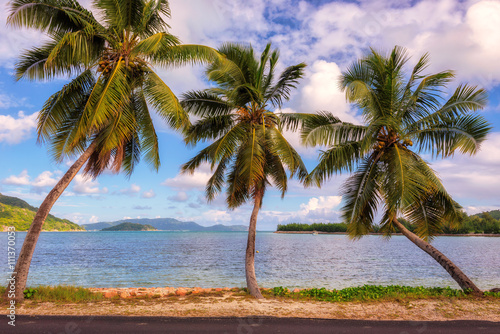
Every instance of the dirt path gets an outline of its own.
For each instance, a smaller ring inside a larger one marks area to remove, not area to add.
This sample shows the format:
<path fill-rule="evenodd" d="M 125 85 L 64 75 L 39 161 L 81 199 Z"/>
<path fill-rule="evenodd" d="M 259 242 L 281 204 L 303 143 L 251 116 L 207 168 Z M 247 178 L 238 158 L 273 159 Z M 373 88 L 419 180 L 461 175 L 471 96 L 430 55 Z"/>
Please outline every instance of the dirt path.
<path fill-rule="evenodd" d="M 177 297 L 177 296 L 141 299 L 107 299 L 92 303 L 63 304 L 53 303 L 36 303 L 29 301 L 17 308 L 16 313 L 27 315 L 105 315 L 193 317 L 264 316 L 339 319 L 401 320 L 484 320 L 500 322 L 500 299 L 494 299 L 471 300 L 465 299 L 434 299 L 407 301 L 340 302 L 300 301 L 288 299 L 267 298 L 259 301 L 247 296 L 236 295 L 228 292 L 218 295 Z M 1 313 L 6 314 L 3 307 Z"/>

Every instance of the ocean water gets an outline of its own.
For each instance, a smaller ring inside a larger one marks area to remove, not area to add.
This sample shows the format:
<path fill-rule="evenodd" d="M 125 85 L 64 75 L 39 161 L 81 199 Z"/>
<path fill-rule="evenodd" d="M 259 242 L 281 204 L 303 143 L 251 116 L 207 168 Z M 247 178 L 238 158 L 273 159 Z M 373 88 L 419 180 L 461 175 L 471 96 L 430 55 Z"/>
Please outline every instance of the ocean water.
<path fill-rule="evenodd" d="M 243 232 L 43 232 L 40 236 L 32 262 L 28 282 L 28 286 L 61 284 L 88 287 L 227 287 L 245 287 L 244 261 L 247 233 Z M 257 278 L 261 287 L 284 286 L 294 288 L 326 287 L 330 289 L 358 286 L 365 284 L 458 287 L 445 270 L 430 257 L 402 236 L 395 236 L 388 240 L 378 236 L 368 236 L 353 242 L 343 235 L 277 234 L 270 232 L 257 232 L 256 248 L 259 252 L 255 257 Z M 482 289 L 500 288 L 500 237 L 437 237 L 432 244 L 453 261 Z M 7 233 L 0 233 L 0 280 L 5 281 L 7 275 Z M 16 234 L 16 248 L 18 254 L 26 233 L 20 232 Z"/>

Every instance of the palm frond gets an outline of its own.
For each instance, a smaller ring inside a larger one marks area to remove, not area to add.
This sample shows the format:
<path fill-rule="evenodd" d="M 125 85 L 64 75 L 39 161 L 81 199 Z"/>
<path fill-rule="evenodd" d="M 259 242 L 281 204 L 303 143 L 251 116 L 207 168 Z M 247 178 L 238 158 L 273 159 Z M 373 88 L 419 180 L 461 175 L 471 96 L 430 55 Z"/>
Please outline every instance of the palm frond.
<path fill-rule="evenodd" d="M 359 141 L 354 142 L 347 142 L 340 144 L 321 152 L 318 164 L 311 172 L 307 179 L 306 185 L 313 183 L 319 187 L 327 181 L 332 175 L 340 173 L 343 171 L 352 172 L 356 170 L 358 166 L 363 160 L 368 152 L 363 149 L 363 144 Z"/>
<path fill-rule="evenodd" d="M 185 138 L 185 143 L 193 145 L 201 141 L 214 140 L 221 137 L 225 136 L 235 124 L 235 115 L 223 115 L 221 116 L 216 116 L 199 120 L 186 131 Z"/>
<path fill-rule="evenodd" d="M 181 104 L 187 112 L 199 117 L 215 117 L 219 116 L 228 115 L 235 106 L 230 103 L 222 98 L 217 94 L 212 93 L 210 90 L 205 90 L 201 91 L 191 91 L 187 92 L 182 95 Z"/>
<path fill-rule="evenodd" d="M 266 141 L 266 147 L 272 155 L 279 157 L 280 161 L 285 165 L 290 172 L 292 178 L 297 171 L 297 178 L 302 181 L 307 177 L 308 173 L 306 168 L 300 156 L 288 141 L 284 137 L 282 133 L 278 129 L 274 128 L 267 128 L 266 131 L 268 137 Z"/>
<path fill-rule="evenodd" d="M 165 121 L 170 126 L 175 129 L 185 128 L 190 125 L 190 122 L 187 114 L 182 107 L 176 96 L 171 90 L 156 73 L 150 71 L 146 76 L 144 84 L 144 92 L 147 100 L 156 111 Z"/>
<path fill-rule="evenodd" d="M 453 155 L 457 150 L 463 154 L 474 154 L 479 150 L 481 143 L 485 140 L 487 135 L 492 129 L 491 125 L 485 118 L 480 115 L 461 115 L 448 119 L 442 119 L 434 124 L 428 123 L 424 123 L 422 129 L 408 134 L 417 139 L 417 147 L 419 151 L 425 151 L 430 152 L 436 157 L 440 156 L 445 157 Z"/>
<path fill-rule="evenodd" d="M 122 61 L 118 61 L 108 76 L 102 75 L 94 86 L 85 107 L 83 116 L 76 133 L 76 141 L 84 137 L 94 129 L 100 129 L 104 126 L 108 125 L 109 120 L 119 115 L 124 105 L 129 102 L 131 89 L 130 82 L 127 78 L 127 69 L 125 65 Z"/>
<path fill-rule="evenodd" d="M 289 100 L 292 89 L 296 88 L 299 80 L 301 78 L 304 76 L 304 69 L 307 65 L 305 63 L 301 63 L 287 68 L 282 73 L 278 81 L 275 85 L 266 92 L 264 96 L 265 102 L 270 101 L 275 108 L 282 108 L 283 102 Z"/>
<path fill-rule="evenodd" d="M 20 27 L 33 28 L 38 30 L 45 31 L 49 34 L 54 34 L 78 31 L 82 29 L 89 29 L 89 27 L 101 28 L 102 27 L 93 16 L 91 12 L 82 7 L 77 1 L 71 0 L 14 0 L 9 3 L 9 16 L 7 20 L 8 24 L 14 27 Z"/>
<path fill-rule="evenodd" d="M 378 157 L 373 154 L 362 161 L 359 166 L 356 172 L 346 180 L 342 187 L 341 192 L 343 202 L 342 213 L 342 220 L 348 224 L 348 232 L 350 238 L 359 238 L 371 232 L 373 228 L 373 220 L 376 214 L 377 207 L 381 200 L 379 191 L 380 187 L 377 181 L 381 172 L 378 163 Z"/>

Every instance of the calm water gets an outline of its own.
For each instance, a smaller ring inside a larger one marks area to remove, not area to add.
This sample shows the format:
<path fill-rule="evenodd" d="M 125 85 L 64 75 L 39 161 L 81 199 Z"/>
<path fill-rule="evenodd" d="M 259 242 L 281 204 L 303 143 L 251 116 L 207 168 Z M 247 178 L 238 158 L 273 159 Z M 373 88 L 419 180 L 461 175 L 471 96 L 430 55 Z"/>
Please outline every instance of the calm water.
<path fill-rule="evenodd" d="M 64 284 L 88 287 L 191 286 L 206 287 L 245 286 L 244 259 L 247 232 L 68 232 L 64 233 L 44 232 L 40 237 L 31 266 L 28 285 L 49 285 Z M 291 287 L 315 287 L 338 288 L 371 284 L 391 285 L 389 284 L 459 287 L 438 264 L 404 237 L 396 236 L 389 240 L 376 236 L 369 236 L 357 241 L 351 241 L 344 235 L 315 235 L 274 234 L 270 232 L 257 232 L 256 274 L 259 282 L 262 287 L 284 286 Z M 500 287 L 500 237 L 439 237 L 432 243 L 453 261 L 482 289 Z M 7 233 L 0 233 L 1 267 L 7 268 Z M 26 233 L 17 233 L 17 253 L 20 249 Z M 0 271 L 2 282 L 6 276 L 6 269 Z"/>

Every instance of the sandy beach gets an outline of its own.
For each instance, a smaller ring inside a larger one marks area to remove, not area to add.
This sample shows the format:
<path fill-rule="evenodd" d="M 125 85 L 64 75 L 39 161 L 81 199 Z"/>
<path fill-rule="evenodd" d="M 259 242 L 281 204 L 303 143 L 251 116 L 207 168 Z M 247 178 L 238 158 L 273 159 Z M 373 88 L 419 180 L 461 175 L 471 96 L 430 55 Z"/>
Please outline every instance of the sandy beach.
<path fill-rule="evenodd" d="M 181 296 L 174 295 L 144 298 L 140 297 L 133 297 L 121 298 L 117 296 L 90 303 L 70 303 L 48 302 L 38 303 L 28 300 L 22 305 L 17 308 L 16 313 L 20 315 L 78 315 L 82 316 L 105 315 L 152 316 L 198 317 L 261 316 L 339 319 L 398 320 L 432 321 L 443 320 L 484 320 L 500 322 L 500 300 L 491 298 L 477 299 L 461 299 L 451 298 L 358 302 L 328 302 L 268 297 L 263 300 L 257 300 L 242 292 L 224 291 L 209 293 L 202 292 Z"/>

